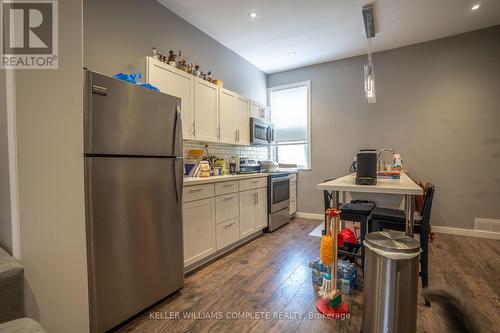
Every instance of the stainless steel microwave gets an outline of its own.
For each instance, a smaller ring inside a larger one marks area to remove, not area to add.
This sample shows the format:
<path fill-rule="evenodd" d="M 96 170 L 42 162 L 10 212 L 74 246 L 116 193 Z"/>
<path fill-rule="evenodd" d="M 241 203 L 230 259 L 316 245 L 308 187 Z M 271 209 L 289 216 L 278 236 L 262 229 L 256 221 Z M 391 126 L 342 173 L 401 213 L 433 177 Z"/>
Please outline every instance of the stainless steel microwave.
<path fill-rule="evenodd" d="M 257 118 L 250 118 L 250 122 L 251 126 L 250 131 L 251 144 L 258 145 L 267 145 L 271 144 L 274 140 L 274 128 L 272 124 Z"/>

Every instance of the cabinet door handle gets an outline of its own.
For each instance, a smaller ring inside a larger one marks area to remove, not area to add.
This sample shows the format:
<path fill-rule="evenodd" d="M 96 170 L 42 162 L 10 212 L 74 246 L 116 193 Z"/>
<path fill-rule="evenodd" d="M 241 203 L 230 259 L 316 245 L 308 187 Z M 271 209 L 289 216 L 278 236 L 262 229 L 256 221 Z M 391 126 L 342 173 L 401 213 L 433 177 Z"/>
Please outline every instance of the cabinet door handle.
<path fill-rule="evenodd" d="M 192 123 L 192 132 L 193 138 L 196 134 L 196 125 L 194 120 Z"/>
<path fill-rule="evenodd" d="M 196 188 L 198 189 L 193 189 L 189 190 L 189 193 L 197 193 L 203 190 L 200 188 Z"/>
<path fill-rule="evenodd" d="M 227 228 L 235 224 L 237 222 L 230 222 L 232 223 L 225 224 L 224 227 Z"/>
<path fill-rule="evenodd" d="M 232 187 L 236 184 L 226 184 L 222 186 L 225 188 Z"/>
<path fill-rule="evenodd" d="M 257 202 L 256 203 L 258 206 L 259 202 L 259 194 L 257 191 L 256 196 Z"/>
<path fill-rule="evenodd" d="M 221 200 L 226 201 L 231 200 L 235 198 L 235 196 L 231 196 L 229 197 L 225 197 Z"/>

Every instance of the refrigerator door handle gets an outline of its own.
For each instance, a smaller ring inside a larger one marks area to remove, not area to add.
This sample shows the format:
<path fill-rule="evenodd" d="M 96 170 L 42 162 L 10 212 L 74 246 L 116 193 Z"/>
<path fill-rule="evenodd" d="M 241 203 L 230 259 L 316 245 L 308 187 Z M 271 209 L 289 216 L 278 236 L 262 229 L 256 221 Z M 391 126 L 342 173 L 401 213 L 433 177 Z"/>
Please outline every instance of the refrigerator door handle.
<path fill-rule="evenodd" d="M 182 122 L 181 115 L 180 106 L 177 106 L 176 109 L 175 121 L 174 136 L 174 152 L 175 156 L 180 157 L 181 157 L 183 153 L 182 150 L 182 141 L 183 139 L 181 133 L 180 135 L 182 128 Z"/>
<path fill-rule="evenodd" d="M 179 203 L 182 201 L 182 179 L 179 181 L 178 165 L 184 160 L 180 158 L 175 158 L 177 159 L 173 159 L 174 163 L 173 173 L 175 174 L 173 175 L 174 181 L 176 199 L 176 202 Z M 181 176 L 182 178 L 182 174 L 180 174 Z"/>

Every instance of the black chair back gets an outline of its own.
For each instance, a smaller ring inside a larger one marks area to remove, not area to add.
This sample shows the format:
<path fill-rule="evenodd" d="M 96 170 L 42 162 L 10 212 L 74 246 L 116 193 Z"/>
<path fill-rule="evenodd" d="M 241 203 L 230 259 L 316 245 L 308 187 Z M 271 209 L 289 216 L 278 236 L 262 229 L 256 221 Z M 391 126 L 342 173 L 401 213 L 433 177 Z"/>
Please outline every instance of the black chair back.
<path fill-rule="evenodd" d="M 430 223 L 430 218 L 432 206 L 433 199 L 435 188 L 433 184 L 429 183 L 426 184 L 425 194 L 425 198 L 423 207 L 422 212 L 421 228 L 423 229 L 422 231 L 428 232 Z"/>

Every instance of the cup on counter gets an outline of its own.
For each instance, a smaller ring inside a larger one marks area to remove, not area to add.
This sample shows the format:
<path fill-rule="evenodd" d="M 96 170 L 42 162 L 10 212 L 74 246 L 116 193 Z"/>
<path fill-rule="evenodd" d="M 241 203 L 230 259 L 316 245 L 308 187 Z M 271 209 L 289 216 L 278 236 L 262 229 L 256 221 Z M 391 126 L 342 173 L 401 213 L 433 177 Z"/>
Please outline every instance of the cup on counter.
<path fill-rule="evenodd" d="M 236 174 L 236 163 L 231 163 L 229 164 L 230 170 L 230 174 Z"/>

